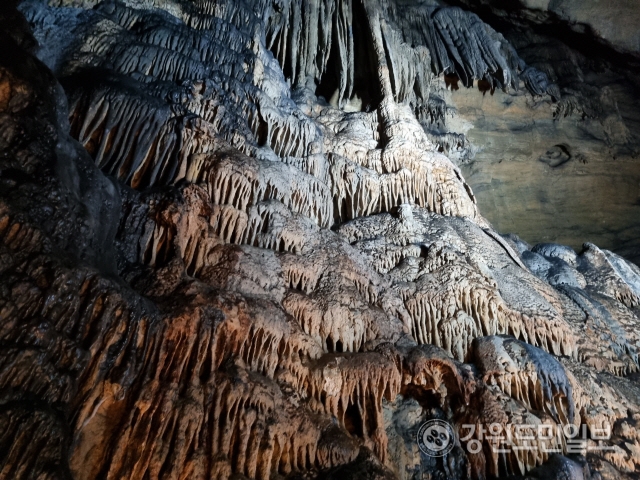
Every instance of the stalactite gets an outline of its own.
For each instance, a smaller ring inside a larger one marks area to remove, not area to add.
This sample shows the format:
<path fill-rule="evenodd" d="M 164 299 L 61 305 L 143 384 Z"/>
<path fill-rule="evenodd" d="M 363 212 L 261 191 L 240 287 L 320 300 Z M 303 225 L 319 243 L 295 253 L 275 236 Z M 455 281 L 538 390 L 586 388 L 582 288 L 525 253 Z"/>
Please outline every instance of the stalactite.
<path fill-rule="evenodd" d="M 401 377 L 394 362 L 378 354 L 364 353 L 356 357 L 347 355 L 325 356 L 311 374 L 309 385 L 309 396 L 318 402 L 318 406 L 338 419 L 339 423 L 353 434 L 365 438 L 365 444 L 370 443 L 375 453 L 384 462 L 386 454 L 387 438 L 384 429 L 381 406 L 383 397 L 390 401 L 400 392 Z"/>
<path fill-rule="evenodd" d="M 527 343 L 519 341 L 511 337 L 489 336 L 474 341 L 474 359 L 484 375 L 485 382 L 490 385 L 498 385 L 504 393 L 526 405 L 529 410 L 543 410 L 554 418 L 557 423 L 566 424 L 573 424 L 576 414 L 571 384 L 563 367 L 555 358 L 543 351 Z"/>
<path fill-rule="evenodd" d="M 457 74 L 466 86 L 480 79 L 497 88 L 516 88 L 521 79 L 532 95 L 560 95 L 545 75 L 525 65 L 505 39 L 474 15 L 455 8 L 356 0 L 287 1 L 155 0 L 148 2 L 78 0 L 76 9 L 28 0 L 21 7 L 34 28 L 66 42 L 51 62 L 69 97 L 69 113 L 54 76 L 25 49 L 22 36 L 0 35 L 19 55 L 0 52 L 0 319 L 0 476 L 50 478 L 142 479 L 318 477 L 328 475 L 390 478 L 392 468 L 404 475 L 464 477 L 524 475 L 549 459 L 542 451 L 493 452 L 486 437 L 478 454 L 464 453 L 462 442 L 447 458 L 422 464 L 413 438 L 421 423 L 434 417 L 455 425 L 548 425 L 553 429 L 585 423 L 593 435 L 608 422 L 617 427 L 608 461 L 623 469 L 635 466 L 629 445 L 638 439 L 637 386 L 626 376 L 637 369 L 640 270 L 590 244 L 581 256 L 547 245 L 530 250 L 500 236 L 478 212 L 475 196 L 450 158 L 452 149 L 470 148 L 458 134 L 434 132 L 449 114 L 439 73 Z M 398 468 L 395 446 L 402 444 L 422 470 Z M 401 405 L 412 407 L 401 422 L 393 423 Z M 548 445 L 567 453 L 566 445 L 554 437 Z"/>

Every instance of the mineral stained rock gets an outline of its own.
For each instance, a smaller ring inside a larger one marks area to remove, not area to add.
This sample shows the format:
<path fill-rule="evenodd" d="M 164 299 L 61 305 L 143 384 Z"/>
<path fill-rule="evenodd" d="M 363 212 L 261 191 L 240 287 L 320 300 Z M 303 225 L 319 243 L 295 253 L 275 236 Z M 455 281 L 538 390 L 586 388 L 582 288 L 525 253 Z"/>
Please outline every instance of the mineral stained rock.
<path fill-rule="evenodd" d="M 581 253 L 557 244 L 530 245 L 513 235 L 501 236 L 479 212 L 473 192 L 456 165 L 474 147 L 462 133 L 443 128 L 450 116 L 448 84 L 453 80 L 558 103 L 563 95 L 549 76 L 522 59 L 509 41 L 477 16 L 456 6 L 398 0 L 51 0 L 0 4 L 0 478 L 5 479 L 435 479 L 456 478 L 633 479 L 640 473 L 640 386 L 638 382 L 640 337 L 640 268 L 611 252 L 586 243 Z M 427 456 L 415 435 L 427 420 L 447 421 L 456 435 L 445 456 Z M 566 163 L 566 147 L 548 153 L 549 168 Z M 552 431 L 551 436 L 530 439 L 515 435 L 524 428 Z M 495 443 L 496 429 L 509 438 L 510 448 Z M 579 449 L 570 441 L 583 431 Z"/>

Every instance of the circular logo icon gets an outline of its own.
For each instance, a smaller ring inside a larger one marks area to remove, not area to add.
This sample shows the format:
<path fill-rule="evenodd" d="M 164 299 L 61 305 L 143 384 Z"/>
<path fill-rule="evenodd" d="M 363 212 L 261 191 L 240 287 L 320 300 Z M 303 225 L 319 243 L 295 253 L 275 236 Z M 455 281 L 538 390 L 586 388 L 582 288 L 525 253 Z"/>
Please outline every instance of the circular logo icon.
<path fill-rule="evenodd" d="M 443 420 L 433 419 L 422 424 L 417 435 L 418 446 L 422 452 L 429 456 L 436 457 L 440 457 L 449 453 L 454 448 L 454 433 L 453 429 L 449 423 Z"/>

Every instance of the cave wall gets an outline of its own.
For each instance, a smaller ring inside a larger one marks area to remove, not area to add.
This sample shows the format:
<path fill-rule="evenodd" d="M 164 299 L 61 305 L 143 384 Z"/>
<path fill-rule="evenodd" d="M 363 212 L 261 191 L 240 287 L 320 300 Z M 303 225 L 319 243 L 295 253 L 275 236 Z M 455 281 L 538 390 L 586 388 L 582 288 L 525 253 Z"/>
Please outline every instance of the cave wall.
<path fill-rule="evenodd" d="M 636 262 L 638 258 L 637 249 L 640 187 L 634 139 L 621 145 L 607 136 L 606 128 L 616 134 L 627 129 L 621 120 L 609 117 L 607 127 L 598 120 L 572 117 L 554 120 L 547 105 L 530 108 L 525 97 L 497 91 L 493 94 L 458 90 L 452 93 L 452 101 L 461 120 L 468 122 L 467 139 L 478 148 L 473 160 L 461 166 L 464 175 L 474 189 L 480 208 L 498 231 L 513 231 L 532 244 L 553 242 L 569 245 L 579 251 L 586 240 L 617 252 Z"/>
<path fill-rule="evenodd" d="M 473 192 L 456 163 L 466 167 L 476 147 L 464 134 L 464 112 L 452 110 L 451 84 L 482 85 L 555 104 L 561 87 L 522 58 L 506 38 L 471 12 L 428 2 L 156 0 L 143 1 L 30 1 L 1 4 L 0 79 L 0 477 L 51 479 L 497 478 L 636 478 L 639 466 L 640 389 L 638 379 L 640 268 L 614 253 L 588 242 L 580 253 L 559 244 L 529 245 L 515 236 L 501 236 L 482 215 Z M 549 425 L 558 435 L 535 450 L 494 451 L 490 439 L 477 436 L 460 442 L 442 459 L 424 455 L 414 439 L 423 421 L 446 419 L 459 434 L 464 425 Z M 602 450 L 570 452 L 561 429 L 584 426 L 591 435 L 607 424 L 613 429 Z M 471 454 L 470 440 L 483 447 Z"/>
<path fill-rule="evenodd" d="M 638 262 L 638 199 L 640 195 L 640 178 L 638 173 L 640 117 L 638 109 L 640 61 L 638 39 L 640 20 L 636 2 L 513 2 L 509 4 L 495 1 L 467 2 L 456 3 L 474 11 L 504 35 L 527 63 L 546 73 L 558 87 L 561 98 L 551 101 L 512 92 L 489 91 L 481 85 L 476 87 L 484 92 L 482 97 L 467 89 L 452 90 L 450 106 L 468 126 L 456 125 L 453 130 L 465 129 L 469 140 L 477 149 L 472 159 L 462 167 L 465 177 L 474 188 L 482 211 L 498 230 L 515 232 L 531 243 L 556 242 L 567 244 L 578 250 L 584 241 L 594 242 Z"/>

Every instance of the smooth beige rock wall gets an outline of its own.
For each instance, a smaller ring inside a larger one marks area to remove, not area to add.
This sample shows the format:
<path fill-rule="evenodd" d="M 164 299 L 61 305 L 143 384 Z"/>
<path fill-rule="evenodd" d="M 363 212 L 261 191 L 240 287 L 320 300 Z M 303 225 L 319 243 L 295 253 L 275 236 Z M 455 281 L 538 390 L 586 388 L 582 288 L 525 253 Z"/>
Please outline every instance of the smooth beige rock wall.
<path fill-rule="evenodd" d="M 571 23 L 587 24 L 597 36 L 607 41 L 620 50 L 637 53 L 640 49 L 640 13 L 637 0 L 553 0 L 549 1 L 533 0 L 527 0 L 523 2 L 530 8 L 540 8 L 547 9 Z"/>
<path fill-rule="evenodd" d="M 459 89 L 450 95 L 460 117 L 454 121 L 466 126 L 468 139 L 479 149 L 474 161 L 462 166 L 463 174 L 472 187 L 482 211 L 498 231 L 516 233 L 530 243 L 555 242 L 569 245 L 579 250 L 585 240 L 633 256 L 640 234 L 640 158 L 634 157 L 632 140 L 626 144 L 615 136 L 623 132 L 630 136 L 619 116 L 611 115 L 602 123 L 597 120 L 583 120 L 574 116 L 557 120 L 552 119 L 551 105 L 546 102 L 532 109 L 527 103 L 532 101 L 530 96 L 506 94 L 500 91 L 483 94 L 476 89 Z"/>

